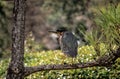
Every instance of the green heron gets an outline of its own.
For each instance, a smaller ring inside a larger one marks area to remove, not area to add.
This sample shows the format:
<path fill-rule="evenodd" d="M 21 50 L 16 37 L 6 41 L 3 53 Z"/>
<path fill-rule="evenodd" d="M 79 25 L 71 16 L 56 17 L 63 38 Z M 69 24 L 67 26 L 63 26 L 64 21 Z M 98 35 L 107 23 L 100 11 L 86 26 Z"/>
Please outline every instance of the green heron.
<path fill-rule="evenodd" d="M 58 28 L 54 31 L 50 31 L 50 32 L 55 33 L 58 35 L 58 39 L 59 41 L 60 47 L 63 53 L 69 57 L 75 58 L 77 55 L 77 50 L 78 46 L 77 39 L 73 34 L 73 33 L 69 31 L 64 27 L 60 27 Z M 73 61 L 73 60 L 72 59 L 72 61 Z"/>

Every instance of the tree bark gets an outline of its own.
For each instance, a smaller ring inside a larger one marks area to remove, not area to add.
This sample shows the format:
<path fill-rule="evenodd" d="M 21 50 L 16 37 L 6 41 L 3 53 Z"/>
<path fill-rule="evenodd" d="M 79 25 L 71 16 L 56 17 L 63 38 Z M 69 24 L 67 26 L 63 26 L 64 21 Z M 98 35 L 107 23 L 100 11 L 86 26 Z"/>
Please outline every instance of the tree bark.
<path fill-rule="evenodd" d="M 13 11 L 14 23 L 12 30 L 12 50 L 11 61 L 8 68 L 7 73 L 6 79 L 21 79 L 25 78 L 23 77 L 24 67 L 24 61 L 23 63 L 24 55 L 24 38 L 25 22 L 25 4 L 26 6 L 25 2 L 27 1 L 23 0 L 14 0 L 14 7 Z"/>

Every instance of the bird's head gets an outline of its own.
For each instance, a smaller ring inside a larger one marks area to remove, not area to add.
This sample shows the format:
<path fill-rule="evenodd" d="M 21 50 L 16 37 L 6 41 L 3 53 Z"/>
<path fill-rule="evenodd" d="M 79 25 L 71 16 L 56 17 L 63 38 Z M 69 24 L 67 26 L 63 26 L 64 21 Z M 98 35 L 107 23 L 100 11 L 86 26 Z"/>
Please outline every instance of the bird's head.
<path fill-rule="evenodd" d="M 55 30 L 50 30 L 49 32 L 57 34 L 59 36 L 60 36 L 65 32 L 67 31 L 67 28 L 63 27 L 59 27 Z"/>

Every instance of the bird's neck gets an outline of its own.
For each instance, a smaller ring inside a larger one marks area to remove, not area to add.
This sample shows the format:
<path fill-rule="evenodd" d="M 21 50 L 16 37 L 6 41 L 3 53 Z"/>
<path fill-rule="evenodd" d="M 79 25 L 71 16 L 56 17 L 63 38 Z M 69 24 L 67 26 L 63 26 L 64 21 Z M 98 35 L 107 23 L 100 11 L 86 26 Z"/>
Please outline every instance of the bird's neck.
<path fill-rule="evenodd" d="M 62 33 L 59 33 L 59 41 L 62 39 L 64 32 L 60 32 Z"/>
<path fill-rule="evenodd" d="M 64 32 L 60 32 L 60 36 L 63 36 Z"/>
<path fill-rule="evenodd" d="M 59 37 L 63 36 L 64 32 L 61 32 L 59 33 L 58 34 Z"/>

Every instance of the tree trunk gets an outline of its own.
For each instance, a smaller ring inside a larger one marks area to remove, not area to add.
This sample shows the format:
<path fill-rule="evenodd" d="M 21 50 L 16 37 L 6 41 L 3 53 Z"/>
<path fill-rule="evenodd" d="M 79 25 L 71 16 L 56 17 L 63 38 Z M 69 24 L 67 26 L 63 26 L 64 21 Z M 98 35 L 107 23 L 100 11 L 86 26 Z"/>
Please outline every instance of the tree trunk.
<path fill-rule="evenodd" d="M 24 66 L 24 61 L 23 63 L 24 55 L 24 38 L 25 22 L 25 4 L 26 6 L 25 2 L 27 1 L 23 0 L 14 0 L 14 7 L 13 11 L 14 19 L 14 23 L 12 31 L 12 52 L 11 61 L 8 68 L 7 73 L 6 79 L 23 79 L 24 77 L 23 78 Z"/>

